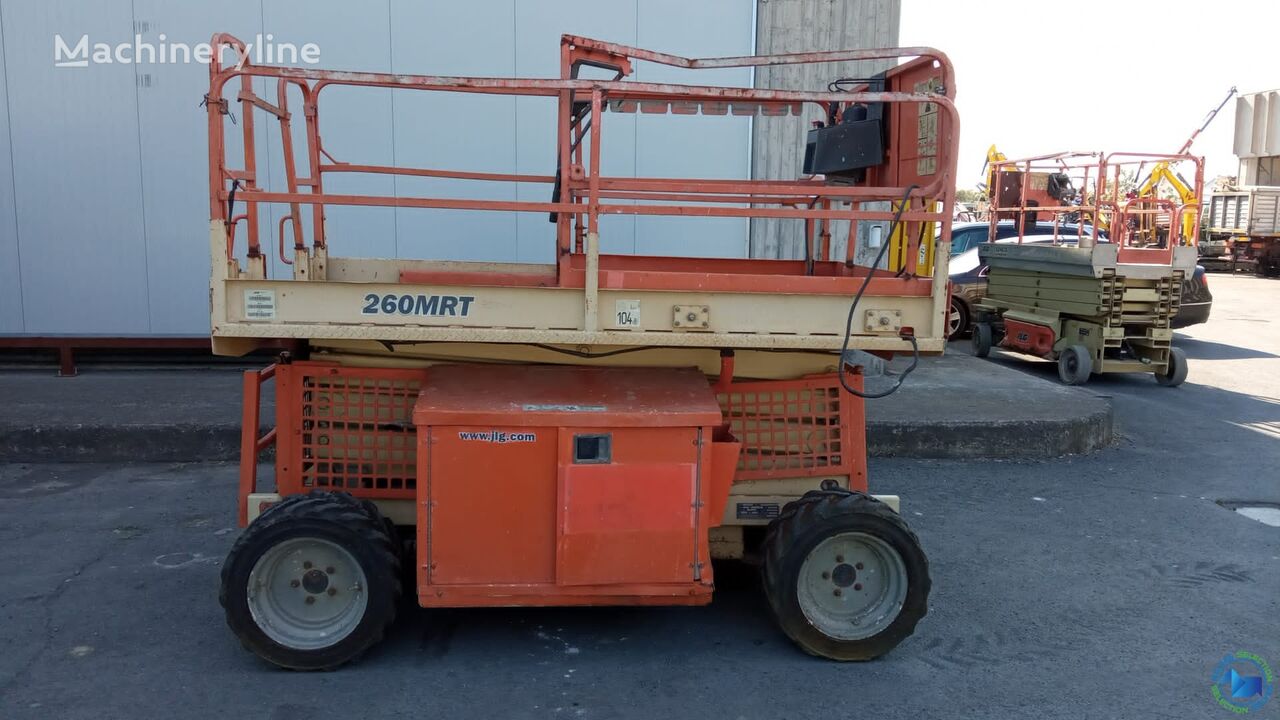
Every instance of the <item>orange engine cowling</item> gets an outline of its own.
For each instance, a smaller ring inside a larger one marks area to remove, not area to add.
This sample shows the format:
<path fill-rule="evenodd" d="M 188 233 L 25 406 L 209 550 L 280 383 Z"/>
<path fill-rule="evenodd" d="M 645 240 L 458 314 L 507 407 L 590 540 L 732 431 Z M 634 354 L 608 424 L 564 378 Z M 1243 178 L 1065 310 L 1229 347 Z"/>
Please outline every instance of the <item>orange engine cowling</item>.
<path fill-rule="evenodd" d="M 1006 317 L 1004 323 L 1006 332 L 1001 345 L 1040 356 L 1048 356 L 1052 350 L 1055 341 L 1054 332 L 1050 327 L 1010 319 Z"/>
<path fill-rule="evenodd" d="M 476 365 L 435 365 L 426 376 L 412 415 L 422 453 L 418 453 L 418 599 L 423 606 L 631 604 L 703 604 L 713 588 L 707 529 L 721 522 L 740 446 L 723 428 L 722 411 L 704 375 L 696 369 Z"/>

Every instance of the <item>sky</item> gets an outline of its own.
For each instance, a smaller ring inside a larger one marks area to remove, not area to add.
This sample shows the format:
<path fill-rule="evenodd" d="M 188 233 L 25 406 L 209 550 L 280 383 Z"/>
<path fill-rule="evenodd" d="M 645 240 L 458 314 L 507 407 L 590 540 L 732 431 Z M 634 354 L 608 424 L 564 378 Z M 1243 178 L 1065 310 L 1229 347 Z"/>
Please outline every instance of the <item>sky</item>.
<path fill-rule="evenodd" d="M 1068 150 L 1093 151 L 1175 152 L 1234 85 L 1243 93 L 1280 89 L 1280 55 L 1272 39 L 1280 22 L 1280 2 L 1235 0 L 1207 2 L 1120 0 L 1074 0 L 1070 3 L 1000 0 L 902 0 L 900 45 L 928 45 L 946 52 L 957 70 L 956 102 L 961 118 L 960 188 L 976 186 L 988 146 L 994 144 L 1011 159 Z M 1216 175 L 1237 175 L 1237 162 L 1232 150 L 1236 102 L 1232 99 L 1190 150 L 1206 157 L 1206 182 Z"/>

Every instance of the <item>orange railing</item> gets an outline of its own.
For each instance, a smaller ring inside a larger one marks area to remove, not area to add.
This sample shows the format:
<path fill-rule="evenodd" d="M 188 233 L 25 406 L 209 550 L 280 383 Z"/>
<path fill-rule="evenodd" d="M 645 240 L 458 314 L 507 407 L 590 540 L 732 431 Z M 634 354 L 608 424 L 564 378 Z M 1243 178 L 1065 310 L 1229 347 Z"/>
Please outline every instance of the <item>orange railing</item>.
<path fill-rule="evenodd" d="M 802 292 L 852 293 L 858 279 L 873 274 L 868 294 L 928 295 L 928 272 L 918 272 L 920 243 L 935 241 L 928 224 L 941 229 L 941 247 L 949 246 L 959 125 L 954 103 L 954 73 L 944 54 L 926 47 L 723 58 L 691 59 L 572 36 L 561 38 L 559 79 L 420 76 L 221 63 L 223 49 L 245 50 L 236 37 L 215 35 L 208 104 L 210 215 L 228 227 L 227 256 L 232 259 L 242 251 L 251 276 L 255 267 L 266 268 L 259 220 L 265 204 L 288 207 L 277 227 L 277 252 L 285 263 L 327 246 L 325 212 L 332 205 L 549 213 L 556 222 L 557 269 L 551 282 L 562 287 L 584 287 L 596 256 L 587 247 L 604 215 L 777 218 L 804 221 L 805 261 L 738 260 L 725 268 L 708 259 L 705 274 L 716 274 L 731 287 L 750 292 L 795 292 L 799 278 Z M 801 114 L 807 105 L 833 117 L 854 105 L 878 103 L 889 109 L 886 164 L 869 169 L 860 182 L 836 183 L 809 176 L 788 180 L 689 179 L 603 176 L 600 158 L 607 113 L 775 115 Z M 554 98 L 558 104 L 557 167 L 543 175 L 391 166 L 339 161 L 325 149 L 320 132 L 320 102 L 324 89 L 335 86 Z M 883 91 L 861 82 L 829 93 L 626 81 L 635 61 L 692 69 L 911 59 L 888 70 Z M 330 192 L 324 180 L 335 172 L 543 184 L 549 192 L 545 201 L 363 195 Z M 896 220 L 902 222 L 902 267 L 895 272 L 874 272 L 853 263 L 858 223 Z M 263 188 L 258 170 L 255 117 L 259 112 L 277 120 L 281 129 L 284 188 Z M 674 258 L 627 259 L 614 269 L 634 287 L 659 287 L 695 279 L 671 279 L 687 264 Z M 243 155 L 237 167 L 227 155 L 226 133 L 233 103 L 238 103 Z M 845 258 L 833 258 L 832 232 L 837 221 L 849 221 Z M 289 99 L 291 87 L 301 94 L 305 125 L 296 139 Z M 580 79 L 580 67 L 607 68 L 617 76 L 609 80 Z M 274 103 L 255 93 L 255 78 L 276 80 Z M 930 124 L 936 132 L 932 145 L 918 138 L 918 128 Z M 305 142 L 302 164 L 295 161 L 295 140 Z M 294 276 L 305 276 L 305 263 L 297 263 Z M 293 246 L 293 259 L 286 250 L 286 229 Z"/>
<path fill-rule="evenodd" d="M 1054 242 L 1070 242 L 1086 248 L 1101 240 L 1117 244 L 1117 261 L 1123 263 L 1172 264 L 1175 247 L 1195 245 L 1198 234 L 1204 169 L 1202 157 L 1182 154 L 1067 152 L 993 163 L 990 220 L 990 239 L 996 239 L 998 222 L 1012 220 L 1017 228 L 1019 244 L 1029 235 L 1044 234 L 1039 224 L 1051 222 Z M 1162 164 L 1173 166 L 1185 162 L 1194 164 L 1193 198 L 1161 196 L 1158 184 L 1139 194 L 1139 185 L 1145 168 Z"/>

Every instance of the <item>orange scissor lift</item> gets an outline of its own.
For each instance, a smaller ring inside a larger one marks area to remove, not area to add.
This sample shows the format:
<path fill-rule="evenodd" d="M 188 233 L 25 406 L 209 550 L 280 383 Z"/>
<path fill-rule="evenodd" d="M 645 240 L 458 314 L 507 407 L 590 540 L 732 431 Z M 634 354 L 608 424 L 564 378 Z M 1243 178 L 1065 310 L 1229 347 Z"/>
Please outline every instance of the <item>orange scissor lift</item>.
<path fill-rule="evenodd" d="M 422 607 L 709 603 L 715 558 L 759 559 L 767 596 L 783 631 L 810 653 L 846 661 L 877 657 L 909 635 L 926 611 L 928 562 L 891 496 L 868 496 L 862 357 L 942 353 L 946 335 L 946 254 L 952 213 L 958 128 L 952 68 L 943 54 L 925 47 L 692 60 L 568 35 L 560 45 L 560 78 L 544 79 L 414 76 L 212 62 L 209 95 L 212 337 L 215 353 L 234 355 L 289 343 L 280 363 L 247 374 L 238 513 L 244 530 L 224 566 L 221 597 L 230 626 L 248 647 L 274 664 L 297 669 L 334 668 L 366 651 L 390 628 L 407 571 Z M 339 162 L 321 140 L 320 98 L 330 86 L 539 98 L 557 108 L 556 166 L 540 176 Z M 809 134 L 805 173 L 783 180 L 610 177 L 600 171 L 611 114 L 745 116 L 801 115 L 810 107 L 822 118 Z M 342 205 L 542 214 L 554 222 L 555 261 L 546 265 L 359 258 L 360 238 L 329 237 L 325 213 Z M 786 219 L 803 226 L 804 258 L 791 260 L 614 255 L 601 252 L 601 218 L 614 215 Z M 864 60 L 901 61 L 873 79 L 842 82 L 827 93 L 627 81 L 638 61 L 691 70 Z M 344 173 L 544 185 L 539 201 L 339 194 L 328 183 Z M 255 123 L 278 122 L 285 187 L 264 186 Z M 861 232 L 874 224 L 885 239 L 870 267 L 853 263 Z M 261 227 L 278 232 L 277 251 L 293 277 L 270 278 Z M 261 434 L 258 405 L 266 381 L 275 382 L 276 428 Z M 274 479 L 258 478 L 258 457 L 274 446 Z M 218 35 L 217 54 L 244 46 L 232 36 Z M 228 151 L 228 131 L 239 132 L 239 162 Z M 613 75 L 605 80 L 580 78 L 584 66 Z M 295 128 L 292 106 L 300 97 L 304 123 Z"/>
<path fill-rule="evenodd" d="M 1060 380 L 1067 384 L 1085 384 L 1094 373 L 1151 373 L 1160 385 L 1179 386 L 1189 372 L 1185 352 L 1173 345 L 1172 322 L 1180 307 L 1183 279 L 1194 271 L 1203 183 L 1203 158 L 1185 154 L 1066 152 L 1015 160 L 999 160 L 991 164 L 991 241 L 980 246 L 980 259 L 989 266 L 988 283 L 983 299 L 974 307 L 979 311 L 973 337 L 974 355 L 986 358 L 993 345 L 1057 361 Z M 1002 219 L 1012 219 L 1018 231 L 1016 241 L 996 242 L 997 226 Z M 1125 177 L 1138 178 L 1149 165 L 1164 178 L 1126 189 Z M 1170 169 L 1184 162 L 1194 165 L 1193 182 L 1184 182 Z M 1039 221 L 1053 222 L 1053 233 L 1027 241 Z M 1075 230 L 1059 231 L 1058 224 L 1069 220 Z M 1166 189 L 1170 179 L 1179 183 Z"/>

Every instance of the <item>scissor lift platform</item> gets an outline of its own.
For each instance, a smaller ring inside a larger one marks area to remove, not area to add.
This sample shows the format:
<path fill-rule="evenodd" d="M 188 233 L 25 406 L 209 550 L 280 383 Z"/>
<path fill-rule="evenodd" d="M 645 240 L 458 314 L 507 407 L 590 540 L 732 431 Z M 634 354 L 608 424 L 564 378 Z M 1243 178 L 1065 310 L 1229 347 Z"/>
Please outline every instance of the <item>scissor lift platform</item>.
<path fill-rule="evenodd" d="M 697 259 L 678 263 L 692 267 L 676 271 L 649 269 L 673 265 L 671 258 L 613 257 L 602 257 L 598 284 L 556 283 L 555 266 L 511 265 L 329 257 L 324 278 L 273 280 L 250 278 L 232 263 L 220 262 L 213 292 L 213 337 L 219 353 L 241 354 L 265 339 L 290 338 L 319 342 L 365 340 L 401 343 L 505 343 L 586 346 L 705 347 L 839 351 L 850 302 L 863 278 L 848 274 L 786 275 L 780 271 L 803 267 L 803 261 Z M 944 345 L 940 306 L 945 307 L 945 280 L 874 278 L 855 316 L 850 348 L 891 352 L 911 350 L 899 335 L 903 327 L 912 329 L 922 353 L 941 353 Z M 215 255 L 225 254 L 225 230 L 216 222 L 212 234 Z M 518 275 L 544 281 L 513 282 Z"/>
<path fill-rule="evenodd" d="M 937 50 L 913 48 L 694 60 L 565 35 L 560 80 L 389 75 L 268 66 L 212 64 L 209 109 L 211 176 L 212 335 L 215 353 L 238 355 L 277 339 L 398 343 L 510 343 L 584 347 L 621 346 L 840 350 L 851 298 L 867 283 L 850 327 L 850 348 L 890 352 L 915 350 L 939 354 L 945 345 L 947 298 L 946 255 L 934 252 L 948 243 L 957 132 L 952 69 Z M 360 164 L 333 159 L 319 132 L 325 90 L 335 86 L 389 88 L 396 92 L 460 93 L 538 97 L 558 107 L 557 166 L 555 174 L 533 175 Z M 605 176 L 601 171 L 601 151 L 609 114 L 781 116 L 818 112 L 835 124 L 837 107 L 881 108 L 872 122 L 884 145 L 882 163 L 836 176 L 809 175 L 786 180 L 733 180 Z M 447 209 L 548 214 L 554 221 L 555 262 L 544 264 L 455 262 L 331 255 L 330 243 L 350 249 L 350 239 L 328 237 L 325 212 L 344 206 Z M 683 257 L 624 256 L 601 253 L 600 218 L 611 215 L 776 219 L 803 224 L 803 259 L 698 258 L 696 242 Z M 848 81 L 832 93 L 625 82 L 637 60 L 686 69 L 760 66 L 912 57 L 873 83 Z M 327 189 L 335 176 L 355 174 L 457 179 L 477 182 L 544 184 L 548 200 L 530 201 L 338 194 Z M 284 188 L 262 187 L 255 113 L 279 122 Z M 885 265 L 873 269 L 853 263 L 860 233 L 874 224 L 891 249 Z M 292 266 L 292 278 L 269 278 L 262 227 L 272 205 L 286 210 L 275 227 L 279 260 Z M 240 168 L 228 157 L 227 116 L 239 101 Z M 583 65 L 617 71 L 613 80 L 579 80 Z M 306 132 L 295 132 L 290 102 L 302 98 Z M 271 80 L 277 84 L 273 101 L 257 94 Z M 236 48 L 236 39 L 220 35 L 214 44 Z M 239 85 L 234 100 L 224 91 Z"/>
<path fill-rule="evenodd" d="M 1141 154 L 1064 153 L 1025 160 L 996 162 L 992 171 L 1001 181 L 993 192 L 992 235 L 999 220 L 1011 217 L 1021 230 L 1016 242 L 982 244 L 978 256 L 989 269 L 986 293 L 975 307 L 979 318 L 972 338 L 976 355 L 986 356 L 993 344 L 1058 361 L 1060 379 L 1069 384 L 1084 384 L 1093 373 L 1136 372 L 1151 373 L 1164 385 L 1178 385 L 1186 378 L 1186 358 L 1173 345 L 1172 320 L 1179 310 L 1183 278 L 1192 273 L 1197 255 L 1194 240 L 1200 211 L 1197 203 L 1175 205 L 1171 200 L 1121 191 L 1121 168 L 1190 159 L 1196 163 L 1195 198 L 1203 184 L 1200 158 Z M 1046 219 L 1057 222 L 1067 213 L 1074 215 L 1075 229 L 1027 243 L 1021 228 Z M 1183 229 L 1189 228 L 1192 236 L 1184 238 Z"/>

